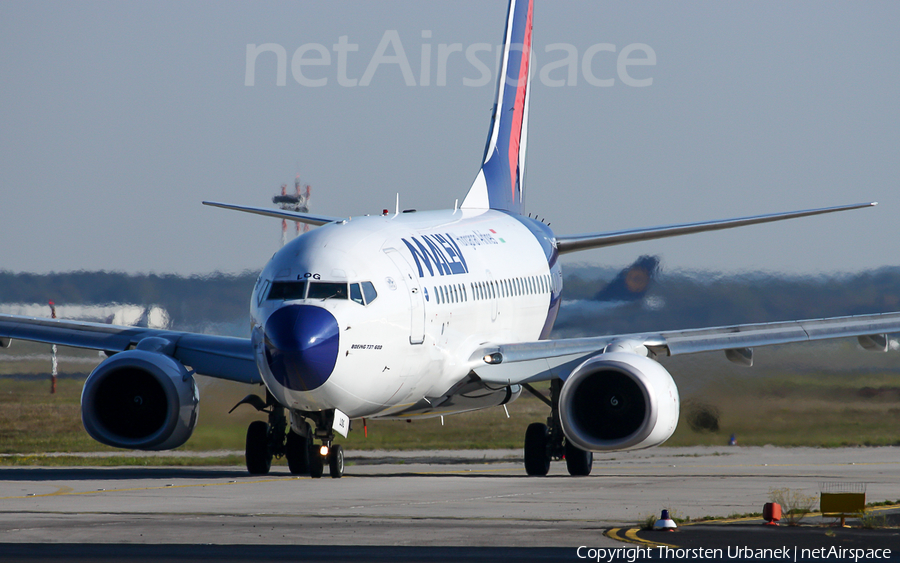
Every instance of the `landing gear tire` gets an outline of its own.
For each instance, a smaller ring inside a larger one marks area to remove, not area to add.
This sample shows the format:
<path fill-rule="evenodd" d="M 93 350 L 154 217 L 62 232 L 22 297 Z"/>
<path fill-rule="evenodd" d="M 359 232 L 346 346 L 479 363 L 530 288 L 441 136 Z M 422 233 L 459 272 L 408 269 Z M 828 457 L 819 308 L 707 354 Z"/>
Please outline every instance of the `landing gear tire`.
<path fill-rule="evenodd" d="M 590 475 L 592 467 L 593 453 L 588 451 L 581 450 L 566 440 L 565 449 L 565 458 L 568 471 L 571 476 L 585 476 Z"/>
<path fill-rule="evenodd" d="M 308 449 L 309 455 L 309 473 L 312 478 L 316 479 L 321 478 L 324 472 L 324 461 L 322 456 L 319 452 L 319 448 L 310 442 Z"/>
<path fill-rule="evenodd" d="M 548 429 L 546 425 L 542 423 L 533 423 L 528 426 L 526 431 L 524 447 L 524 456 L 526 473 L 531 476 L 546 476 L 549 471 L 551 461 L 548 449 Z"/>
<path fill-rule="evenodd" d="M 341 445 L 333 445 L 329 457 L 329 464 L 330 476 L 335 479 L 342 477 L 344 469 L 344 454 Z"/>
<path fill-rule="evenodd" d="M 268 443 L 268 433 L 269 427 L 267 423 L 263 421 L 254 421 L 249 425 L 246 438 L 245 459 L 248 472 L 253 475 L 263 475 L 269 473 L 272 459 L 272 455 L 269 450 Z"/>
<path fill-rule="evenodd" d="M 292 431 L 288 431 L 285 447 L 285 455 L 287 459 L 290 472 L 295 475 L 301 475 L 310 473 L 310 442 L 308 437 L 312 434 L 307 424 L 307 436 L 302 436 Z"/>

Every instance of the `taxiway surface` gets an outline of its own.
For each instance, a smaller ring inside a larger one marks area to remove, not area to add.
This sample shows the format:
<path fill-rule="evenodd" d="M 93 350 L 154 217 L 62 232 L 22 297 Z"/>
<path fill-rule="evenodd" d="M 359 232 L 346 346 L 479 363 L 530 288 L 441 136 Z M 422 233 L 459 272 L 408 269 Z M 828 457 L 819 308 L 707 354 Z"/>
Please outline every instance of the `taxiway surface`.
<path fill-rule="evenodd" d="M 591 477 L 568 477 L 564 463 L 554 463 L 547 478 L 527 478 L 521 462 L 521 452 L 455 452 L 348 454 L 349 465 L 343 479 L 294 477 L 283 467 L 275 467 L 267 477 L 249 476 L 242 467 L 190 468 L 70 468 L 0 467 L 0 544 L 113 544 L 196 545 L 325 546 L 426 546 L 548 548 L 599 547 L 621 545 L 602 534 L 607 528 L 633 525 L 666 507 L 684 517 L 722 516 L 760 511 L 773 488 L 790 488 L 815 496 L 823 483 L 864 483 L 869 501 L 900 499 L 900 448 L 787 449 L 768 447 L 724 447 L 720 448 L 666 448 L 596 457 Z"/>

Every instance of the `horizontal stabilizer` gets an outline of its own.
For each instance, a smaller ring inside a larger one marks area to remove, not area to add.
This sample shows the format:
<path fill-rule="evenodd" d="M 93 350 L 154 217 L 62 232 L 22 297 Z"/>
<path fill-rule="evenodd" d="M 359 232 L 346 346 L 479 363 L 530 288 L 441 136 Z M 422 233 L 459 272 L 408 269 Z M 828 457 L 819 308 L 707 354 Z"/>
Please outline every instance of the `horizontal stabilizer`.
<path fill-rule="evenodd" d="M 857 204 L 799 211 L 722 220 L 617 231 L 582 235 L 557 236 L 557 248 L 560 253 L 564 253 L 669 237 L 719 230 L 790 219 L 876 206 L 877 202 Z"/>
<path fill-rule="evenodd" d="M 345 220 L 344 218 L 339 218 L 320 215 L 275 209 L 241 206 L 216 202 L 202 201 L 204 205 L 239 211 L 293 221 L 317 226 Z"/>

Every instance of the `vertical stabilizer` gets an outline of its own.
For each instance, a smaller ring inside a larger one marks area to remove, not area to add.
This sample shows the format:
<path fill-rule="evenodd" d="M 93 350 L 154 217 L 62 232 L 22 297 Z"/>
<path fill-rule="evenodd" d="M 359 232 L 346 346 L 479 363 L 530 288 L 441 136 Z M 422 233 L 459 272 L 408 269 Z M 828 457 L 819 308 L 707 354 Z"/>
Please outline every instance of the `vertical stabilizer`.
<path fill-rule="evenodd" d="M 533 0 L 510 0 L 494 109 L 482 166 L 461 207 L 480 209 L 492 208 L 522 214 L 524 201 L 524 187 L 529 97 L 530 99 Z"/>

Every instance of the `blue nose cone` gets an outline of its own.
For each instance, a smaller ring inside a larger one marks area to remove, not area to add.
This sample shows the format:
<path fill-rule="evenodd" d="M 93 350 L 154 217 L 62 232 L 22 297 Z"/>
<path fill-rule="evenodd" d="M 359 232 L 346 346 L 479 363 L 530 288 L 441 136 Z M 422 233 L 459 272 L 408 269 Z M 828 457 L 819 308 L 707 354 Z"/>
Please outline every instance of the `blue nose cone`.
<path fill-rule="evenodd" d="M 323 385 L 332 373 L 337 359 L 339 346 L 339 330 L 337 322 L 331 313 L 319 307 L 308 305 L 289 305 L 276 310 L 265 323 L 265 350 L 267 363 L 275 379 L 286 388 L 298 391 L 311 391 Z"/>

